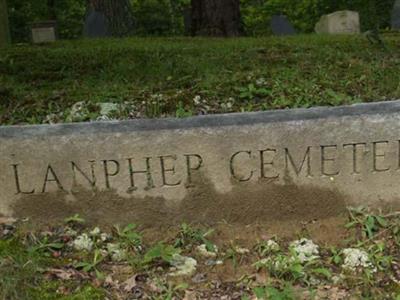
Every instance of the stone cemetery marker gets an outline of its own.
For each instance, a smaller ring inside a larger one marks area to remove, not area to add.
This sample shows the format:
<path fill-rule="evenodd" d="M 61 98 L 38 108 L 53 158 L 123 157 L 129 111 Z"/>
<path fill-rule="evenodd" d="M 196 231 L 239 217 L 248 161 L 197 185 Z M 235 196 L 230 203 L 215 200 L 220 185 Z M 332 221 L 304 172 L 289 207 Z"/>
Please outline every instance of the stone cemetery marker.
<path fill-rule="evenodd" d="M 273 15 L 271 21 L 271 29 L 274 35 L 279 35 L 277 36 L 286 35 L 292 35 L 296 34 L 296 31 L 285 15 Z"/>
<path fill-rule="evenodd" d="M 356 34 L 360 33 L 360 20 L 358 12 L 350 11 L 339 11 L 322 16 L 318 23 L 316 24 L 315 29 L 316 33 L 339 34 Z"/>
<path fill-rule="evenodd" d="M 43 43 L 47 43 L 56 41 L 56 22 L 54 21 L 47 21 L 45 22 L 34 23 L 31 25 L 32 37 L 32 42 L 36 44 Z"/>
<path fill-rule="evenodd" d="M 102 223 L 132 222 L 149 226 L 186 222 L 215 222 L 223 219 L 229 222 L 244 224 L 275 220 L 308 220 L 333 216 L 345 211 L 348 206 L 369 206 L 385 209 L 400 208 L 400 101 L 364 104 L 345 107 L 302 109 L 195 117 L 184 119 L 139 120 L 30 126 L 0 126 L 0 216 L 28 217 L 37 222 L 59 220 L 78 213 L 91 221 Z"/>
<path fill-rule="evenodd" d="M 110 36 L 107 19 L 103 13 L 95 11 L 96 10 L 91 10 L 87 16 L 85 21 L 84 28 L 84 36 L 91 38 L 99 38 L 106 37 Z"/>
<path fill-rule="evenodd" d="M 392 11 L 391 20 L 392 29 L 396 30 L 400 30 L 400 0 L 397 0 L 395 3 Z"/>

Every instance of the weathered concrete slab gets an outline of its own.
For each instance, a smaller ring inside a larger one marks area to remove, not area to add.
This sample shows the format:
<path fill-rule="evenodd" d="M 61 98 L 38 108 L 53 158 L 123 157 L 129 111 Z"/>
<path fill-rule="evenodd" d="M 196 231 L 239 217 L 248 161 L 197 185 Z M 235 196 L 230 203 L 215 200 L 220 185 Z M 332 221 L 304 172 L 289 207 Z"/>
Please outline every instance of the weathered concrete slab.
<path fill-rule="evenodd" d="M 391 26 L 393 30 L 400 30 L 400 0 L 396 0 L 393 7 L 391 14 Z"/>
<path fill-rule="evenodd" d="M 319 21 L 315 26 L 316 33 L 339 34 L 356 34 L 360 33 L 360 18 L 358 12 L 345 10 L 343 11 L 338 11 L 327 15 L 323 15 Z"/>
<path fill-rule="evenodd" d="M 85 37 L 92 38 L 100 38 L 107 37 L 111 36 L 109 29 L 109 26 L 108 21 L 104 14 L 100 12 L 93 10 L 91 10 L 86 17 L 84 27 L 83 33 Z"/>
<path fill-rule="evenodd" d="M 32 42 L 36 44 L 44 43 L 48 43 L 55 42 L 56 40 L 56 22 L 54 21 L 47 21 L 43 22 L 31 23 Z"/>
<path fill-rule="evenodd" d="M 382 208 L 399 207 L 400 200 L 400 101 L 331 108 L 318 108 L 195 117 L 186 119 L 142 120 L 133 121 L 33 126 L 0 127 L 0 214 L 19 217 L 29 217 L 37 221 L 47 221 L 80 213 L 93 221 L 110 224 L 127 221 L 149 225 L 187 221 L 210 223 L 224 219 L 230 222 L 247 223 L 277 220 L 284 218 L 299 219 L 323 218 L 338 214 L 350 205 L 369 205 Z"/>
<path fill-rule="evenodd" d="M 283 36 L 290 35 L 294 35 L 297 33 L 293 26 L 285 15 L 273 15 L 270 23 L 271 29 L 274 35 Z"/>

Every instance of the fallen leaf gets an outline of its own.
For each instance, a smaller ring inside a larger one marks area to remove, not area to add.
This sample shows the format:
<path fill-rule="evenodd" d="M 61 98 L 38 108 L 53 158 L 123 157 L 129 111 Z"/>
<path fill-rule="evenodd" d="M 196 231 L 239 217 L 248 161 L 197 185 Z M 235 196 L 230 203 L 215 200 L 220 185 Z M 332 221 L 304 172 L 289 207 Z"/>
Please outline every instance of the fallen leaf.
<path fill-rule="evenodd" d="M 12 225 L 17 222 L 17 219 L 10 217 L 0 217 L 0 225 Z"/>
<path fill-rule="evenodd" d="M 53 276 L 58 279 L 65 280 L 69 280 L 73 279 L 76 275 L 74 270 L 70 269 L 65 270 L 63 269 L 58 269 L 52 268 L 46 270 L 46 274 Z"/>
<path fill-rule="evenodd" d="M 186 289 L 185 294 L 183 300 L 195 300 L 197 299 L 196 294 L 196 292 L 195 291 L 187 290 Z"/>
<path fill-rule="evenodd" d="M 124 288 L 124 291 L 127 292 L 131 292 L 137 285 L 136 279 L 137 275 L 135 273 L 135 275 L 126 280 L 123 284 Z"/>

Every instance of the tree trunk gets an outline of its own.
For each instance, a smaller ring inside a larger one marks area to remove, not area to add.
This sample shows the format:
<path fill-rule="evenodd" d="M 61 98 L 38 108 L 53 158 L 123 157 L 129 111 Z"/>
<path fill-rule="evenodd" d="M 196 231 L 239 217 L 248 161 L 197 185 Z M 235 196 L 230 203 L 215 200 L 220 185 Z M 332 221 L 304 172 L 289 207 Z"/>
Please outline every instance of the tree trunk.
<path fill-rule="evenodd" d="M 7 5 L 6 0 L 0 0 L 0 47 L 8 45 L 10 42 L 10 36 L 9 27 L 8 16 Z"/>
<path fill-rule="evenodd" d="M 241 34 L 240 0 L 191 0 L 191 31 L 192 35 L 217 36 L 224 36 L 228 37 L 237 36 Z"/>
<path fill-rule="evenodd" d="M 130 4 L 130 0 L 88 0 L 89 8 L 104 14 L 108 21 L 109 30 L 112 36 L 123 36 L 129 34 L 133 30 L 134 22 L 131 3 Z"/>

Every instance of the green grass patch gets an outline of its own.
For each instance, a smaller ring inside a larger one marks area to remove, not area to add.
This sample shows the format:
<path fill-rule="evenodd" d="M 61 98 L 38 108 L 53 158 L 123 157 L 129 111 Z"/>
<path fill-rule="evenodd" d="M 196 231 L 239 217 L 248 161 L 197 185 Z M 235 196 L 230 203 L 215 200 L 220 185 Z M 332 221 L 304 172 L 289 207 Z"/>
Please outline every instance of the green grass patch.
<path fill-rule="evenodd" d="M 66 284 L 62 282 L 48 279 L 43 276 L 44 271 L 49 267 L 54 267 L 63 263 L 59 260 L 51 259 L 45 256 L 42 252 L 33 250 L 25 245 L 23 237 L 17 236 L 11 239 L 0 240 L 0 299 L 9 300 L 29 300 L 44 300 L 61 299 L 65 300 L 104 299 L 104 293 L 88 284 L 84 283 L 72 283 Z M 64 297 L 61 290 L 71 290 L 70 294 Z"/>
<path fill-rule="evenodd" d="M 0 51 L 0 124 L 44 123 L 48 114 L 60 114 L 61 122 L 67 119 L 66 111 L 76 102 L 83 101 L 88 103 L 109 102 L 129 104 L 130 110 L 121 115 L 125 118 L 140 117 L 185 116 L 201 113 L 213 113 L 317 106 L 322 105 L 339 105 L 365 101 L 375 101 L 400 98 L 400 37 L 394 34 L 384 36 L 389 52 L 370 44 L 364 36 L 328 36 L 306 35 L 284 38 L 193 39 L 189 38 L 142 38 L 64 41 L 45 46 L 17 45 Z M 192 101 L 196 95 L 202 97 L 199 103 Z"/>

